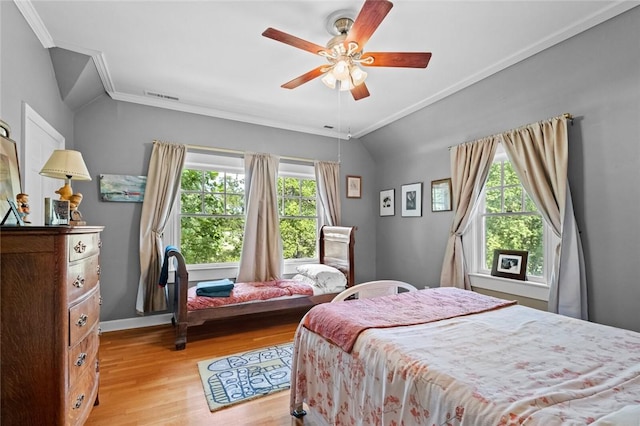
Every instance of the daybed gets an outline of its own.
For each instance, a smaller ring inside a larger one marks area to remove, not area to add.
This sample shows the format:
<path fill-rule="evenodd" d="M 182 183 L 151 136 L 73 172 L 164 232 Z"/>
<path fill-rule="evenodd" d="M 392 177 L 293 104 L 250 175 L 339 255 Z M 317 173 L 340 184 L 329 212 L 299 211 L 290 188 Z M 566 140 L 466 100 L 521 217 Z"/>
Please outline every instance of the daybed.
<path fill-rule="evenodd" d="M 317 424 L 382 425 L 564 425 L 640 425 L 640 333 L 574 319 L 517 305 L 512 302 L 454 288 L 435 288 L 367 299 L 349 300 L 314 307 L 304 317 L 296 333 L 291 386 L 291 407 L 293 415 L 302 415 L 304 407 Z"/>
<path fill-rule="evenodd" d="M 211 320 L 216 320 L 248 314 L 255 314 L 300 308 L 309 308 L 320 303 L 329 302 L 343 290 L 354 284 L 354 227 L 325 226 L 321 229 L 319 243 L 319 260 L 321 265 L 325 265 L 340 275 L 342 287 L 324 286 L 322 282 L 309 282 L 323 276 L 322 267 L 314 268 L 314 265 L 302 265 L 298 268 L 301 273 L 290 280 L 280 280 L 263 283 L 236 283 L 229 298 L 196 296 L 196 283 L 190 283 L 184 257 L 176 248 L 170 248 L 166 253 L 167 261 L 172 258 L 176 260 L 175 283 L 172 324 L 176 327 L 175 345 L 177 350 L 185 349 L 186 345 L 188 327 L 199 325 Z M 259 298 L 266 297 L 267 293 L 279 292 L 275 298 L 264 300 L 251 300 L 247 295 L 249 289 L 257 291 Z M 304 271 L 311 271 L 318 269 L 322 271 L 303 275 Z M 234 304 L 225 304 L 230 301 Z M 300 293 L 283 296 L 292 293 Z"/>

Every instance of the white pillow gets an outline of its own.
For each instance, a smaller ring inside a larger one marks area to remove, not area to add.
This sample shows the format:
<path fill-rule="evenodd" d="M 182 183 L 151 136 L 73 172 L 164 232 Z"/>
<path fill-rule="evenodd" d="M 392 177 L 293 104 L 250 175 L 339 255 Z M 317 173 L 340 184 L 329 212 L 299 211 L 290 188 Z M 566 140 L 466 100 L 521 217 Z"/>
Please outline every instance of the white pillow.
<path fill-rule="evenodd" d="M 296 267 L 299 274 L 311 279 L 316 283 L 312 285 L 322 288 L 326 288 L 328 290 L 332 290 L 345 287 L 347 283 L 347 280 L 344 274 L 336 268 L 322 264 L 303 264 Z"/>

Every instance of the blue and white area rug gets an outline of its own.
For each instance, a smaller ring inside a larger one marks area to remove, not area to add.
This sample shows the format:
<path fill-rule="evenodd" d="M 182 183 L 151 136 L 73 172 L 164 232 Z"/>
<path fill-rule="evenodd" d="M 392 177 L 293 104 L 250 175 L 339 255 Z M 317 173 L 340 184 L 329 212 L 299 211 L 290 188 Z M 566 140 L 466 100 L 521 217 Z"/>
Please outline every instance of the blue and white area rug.
<path fill-rule="evenodd" d="M 291 365 L 293 352 L 293 343 L 287 343 L 224 357 L 197 362 L 206 397 L 211 411 L 216 411 L 225 407 L 253 399 L 290 388 Z"/>

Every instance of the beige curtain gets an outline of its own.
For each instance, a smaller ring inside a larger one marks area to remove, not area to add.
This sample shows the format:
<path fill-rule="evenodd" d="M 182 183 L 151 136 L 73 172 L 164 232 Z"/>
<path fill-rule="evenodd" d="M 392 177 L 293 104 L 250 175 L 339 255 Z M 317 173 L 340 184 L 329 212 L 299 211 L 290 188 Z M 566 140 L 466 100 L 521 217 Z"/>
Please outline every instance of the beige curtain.
<path fill-rule="evenodd" d="M 561 242 L 556 248 L 551 278 L 549 304 L 550 311 L 577 318 L 587 319 L 588 314 L 584 260 L 580 238 L 575 220 L 567 176 L 568 158 L 568 141 L 567 118 L 562 116 L 523 127 L 503 134 L 503 144 L 509 158 L 524 187 L 555 234 L 561 238 Z"/>
<path fill-rule="evenodd" d="M 467 230 L 479 199 L 489 171 L 495 155 L 499 137 L 494 136 L 469 143 L 451 147 L 452 192 L 455 208 L 455 212 L 445 253 L 441 276 L 441 286 L 450 286 L 467 289 L 471 289 L 464 257 L 462 237 Z"/>
<path fill-rule="evenodd" d="M 277 181 L 279 157 L 268 154 L 262 154 L 246 153 L 245 158 L 245 226 L 242 250 L 237 281 L 241 282 L 266 281 L 280 278 L 282 269 L 282 243 L 280 234 L 277 193 Z"/>
<path fill-rule="evenodd" d="M 186 153 L 186 146 L 154 141 L 150 160 L 140 223 L 140 266 L 141 270 L 136 305 L 136 309 L 139 314 L 167 310 L 166 290 L 158 285 L 160 272 L 164 255 L 163 235 L 172 207 L 180 189 L 180 179 Z"/>
<path fill-rule="evenodd" d="M 340 185 L 339 181 L 340 175 L 340 165 L 336 162 L 327 162 L 315 161 L 314 164 L 317 187 L 317 196 L 320 202 L 317 207 L 319 221 L 318 226 L 319 230 L 323 225 L 334 226 L 339 226 L 341 223 L 341 214 Z"/>

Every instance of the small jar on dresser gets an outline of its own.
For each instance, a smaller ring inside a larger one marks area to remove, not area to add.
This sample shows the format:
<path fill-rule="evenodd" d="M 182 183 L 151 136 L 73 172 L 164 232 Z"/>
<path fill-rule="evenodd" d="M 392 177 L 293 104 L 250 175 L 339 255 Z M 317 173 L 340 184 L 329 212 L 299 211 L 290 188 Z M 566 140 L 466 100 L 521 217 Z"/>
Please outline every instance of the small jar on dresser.
<path fill-rule="evenodd" d="M 0 295 L 1 311 L 0 382 L 1 402 L 0 418 L 3 425 L 81 425 L 86 421 L 94 404 L 98 403 L 99 370 L 98 365 L 100 297 L 100 268 L 99 259 L 101 226 L 27 226 L 27 227 L 0 227 Z"/>

